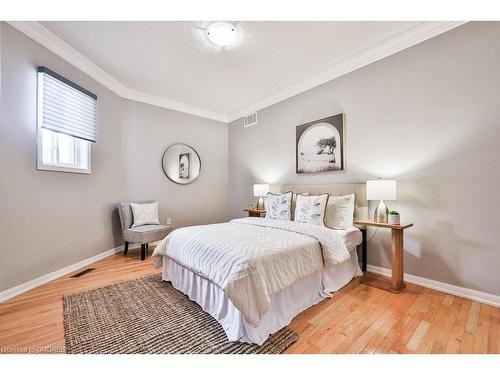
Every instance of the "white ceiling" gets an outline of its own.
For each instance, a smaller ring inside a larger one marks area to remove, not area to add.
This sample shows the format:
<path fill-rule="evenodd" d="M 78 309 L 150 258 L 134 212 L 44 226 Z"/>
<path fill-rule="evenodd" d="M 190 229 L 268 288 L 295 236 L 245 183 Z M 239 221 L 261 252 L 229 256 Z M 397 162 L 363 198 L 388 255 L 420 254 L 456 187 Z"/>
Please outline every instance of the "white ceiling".
<path fill-rule="evenodd" d="M 242 35 L 237 44 L 224 49 L 213 46 L 206 38 L 203 31 L 208 22 L 40 22 L 50 33 L 37 25 L 39 34 L 43 34 L 43 42 L 52 33 L 93 63 L 126 88 L 143 97 L 152 96 L 157 102 L 163 100 L 188 108 L 185 112 L 190 112 L 195 108 L 230 119 L 238 117 L 247 110 L 260 108 L 327 80 L 302 84 L 312 77 L 317 77 L 357 55 L 361 56 L 367 51 L 383 44 L 385 56 L 404 48 L 393 48 L 391 42 L 408 34 L 413 38 L 405 48 L 451 28 L 439 26 L 439 32 L 435 32 L 436 27 L 427 22 L 423 33 L 422 23 L 416 22 L 236 22 Z M 415 33 L 417 29 L 426 36 L 415 42 Z M 33 38 L 20 26 L 12 24 Z"/>

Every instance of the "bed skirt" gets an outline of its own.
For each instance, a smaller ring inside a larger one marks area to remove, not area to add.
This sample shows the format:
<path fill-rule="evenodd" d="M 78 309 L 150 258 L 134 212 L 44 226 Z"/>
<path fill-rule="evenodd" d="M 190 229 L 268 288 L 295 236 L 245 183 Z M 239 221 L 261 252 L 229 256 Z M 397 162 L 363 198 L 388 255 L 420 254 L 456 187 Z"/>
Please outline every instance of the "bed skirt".
<path fill-rule="evenodd" d="M 354 277 L 362 274 L 358 264 L 357 251 L 351 250 L 351 259 L 340 264 L 329 267 L 301 279 L 272 296 L 270 307 L 257 327 L 250 325 L 227 297 L 222 289 L 207 279 L 180 265 L 168 257 L 164 257 L 162 277 L 164 281 L 170 281 L 175 288 L 181 291 L 198 304 L 220 323 L 230 341 L 252 342 L 260 345 L 265 342 L 269 335 L 288 325 L 296 315 L 331 295 L 330 293 L 342 288 Z"/>

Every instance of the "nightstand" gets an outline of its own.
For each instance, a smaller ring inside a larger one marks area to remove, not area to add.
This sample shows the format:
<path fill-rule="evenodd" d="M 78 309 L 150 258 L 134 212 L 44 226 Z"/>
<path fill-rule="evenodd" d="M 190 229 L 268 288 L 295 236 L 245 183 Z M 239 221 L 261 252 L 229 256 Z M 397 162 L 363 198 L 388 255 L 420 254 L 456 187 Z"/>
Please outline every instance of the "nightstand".
<path fill-rule="evenodd" d="M 366 274 L 361 278 L 361 283 L 389 291 L 394 293 L 398 293 L 405 287 L 403 275 L 404 274 L 403 265 L 403 236 L 404 230 L 414 225 L 411 223 L 397 225 L 385 223 L 379 223 L 369 220 L 364 220 L 362 221 L 357 221 L 353 224 L 357 226 L 388 228 L 391 229 L 391 251 L 392 273 L 391 279 L 376 277 Z"/>
<path fill-rule="evenodd" d="M 248 214 L 249 217 L 261 217 L 261 214 L 266 214 L 266 210 L 261 210 L 253 209 L 247 208 L 249 209 L 244 209 Z"/>

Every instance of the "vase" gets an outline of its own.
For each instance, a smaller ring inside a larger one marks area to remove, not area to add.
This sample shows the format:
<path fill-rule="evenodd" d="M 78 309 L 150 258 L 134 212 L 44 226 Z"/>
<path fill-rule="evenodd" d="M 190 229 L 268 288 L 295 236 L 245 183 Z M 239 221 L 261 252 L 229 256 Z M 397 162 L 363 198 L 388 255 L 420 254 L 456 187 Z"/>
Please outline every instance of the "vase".
<path fill-rule="evenodd" d="M 398 214 L 389 214 L 388 216 L 388 220 L 389 224 L 398 225 L 400 224 L 400 215 Z"/>

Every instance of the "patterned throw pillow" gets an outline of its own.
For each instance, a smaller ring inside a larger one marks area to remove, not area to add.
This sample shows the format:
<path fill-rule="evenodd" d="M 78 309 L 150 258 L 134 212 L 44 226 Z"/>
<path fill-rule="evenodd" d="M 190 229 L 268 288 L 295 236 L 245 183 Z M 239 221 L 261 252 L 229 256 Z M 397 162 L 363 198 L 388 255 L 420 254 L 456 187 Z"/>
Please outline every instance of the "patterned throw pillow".
<path fill-rule="evenodd" d="M 289 221 L 291 220 L 291 212 L 292 192 L 288 192 L 280 195 L 268 193 L 267 197 L 266 210 L 266 218 L 273 219 Z"/>
<path fill-rule="evenodd" d="M 299 194 L 297 194 L 295 211 L 294 220 L 298 222 L 318 225 L 325 226 L 324 222 L 325 212 L 329 196 L 327 193 L 317 196 L 306 196 Z"/>
<path fill-rule="evenodd" d="M 132 203 L 131 201 L 130 205 L 132 210 L 133 216 L 133 223 L 132 227 L 135 227 L 150 224 L 159 224 L 158 207 L 158 202 L 141 204 L 139 203 Z"/>

